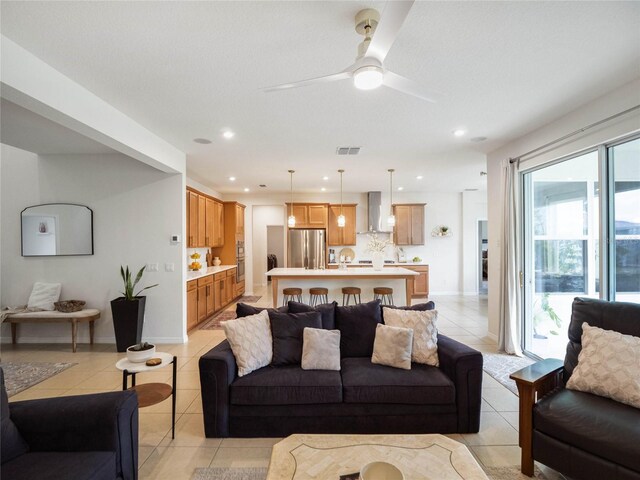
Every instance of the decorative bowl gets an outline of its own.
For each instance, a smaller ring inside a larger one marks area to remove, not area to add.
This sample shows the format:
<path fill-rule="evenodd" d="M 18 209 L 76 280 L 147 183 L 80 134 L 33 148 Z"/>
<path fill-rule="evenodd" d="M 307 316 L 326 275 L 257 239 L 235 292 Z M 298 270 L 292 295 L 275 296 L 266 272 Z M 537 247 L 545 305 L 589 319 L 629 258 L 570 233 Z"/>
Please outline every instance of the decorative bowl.
<path fill-rule="evenodd" d="M 81 300 L 68 300 L 66 301 L 59 301 L 54 303 L 55 310 L 66 313 L 76 312 L 82 310 L 86 302 Z"/>
<path fill-rule="evenodd" d="M 144 350 L 139 351 L 131 350 L 136 345 L 134 345 L 127 348 L 126 352 L 128 360 L 133 363 L 143 363 L 150 359 L 154 357 L 156 352 L 156 345 L 150 345 L 151 348 Z"/>
<path fill-rule="evenodd" d="M 402 472 L 395 466 L 389 463 L 383 462 L 372 462 L 362 467 L 360 471 L 360 480 L 404 480 L 405 478 Z"/>

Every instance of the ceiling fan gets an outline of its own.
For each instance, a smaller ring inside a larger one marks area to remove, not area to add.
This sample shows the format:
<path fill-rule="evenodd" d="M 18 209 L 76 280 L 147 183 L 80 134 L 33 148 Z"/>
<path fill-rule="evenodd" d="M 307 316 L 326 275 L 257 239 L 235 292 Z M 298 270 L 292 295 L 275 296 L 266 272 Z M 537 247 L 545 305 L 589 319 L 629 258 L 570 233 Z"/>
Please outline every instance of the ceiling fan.
<path fill-rule="evenodd" d="M 324 76 L 264 88 L 263 91 L 270 92 L 347 79 L 352 79 L 356 88 L 364 90 L 371 90 L 383 85 L 393 89 L 419 98 L 423 100 L 435 103 L 434 94 L 427 92 L 416 82 L 394 73 L 384 68 L 384 60 L 392 45 L 415 0 L 404 1 L 388 1 L 385 8 L 381 19 L 378 11 L 374 9 L 365 9 L 358 12 L 355 17 L 355 30 L 366 38 L 358 45 L 358 55 L 354 63 L 340 72 Z"/>

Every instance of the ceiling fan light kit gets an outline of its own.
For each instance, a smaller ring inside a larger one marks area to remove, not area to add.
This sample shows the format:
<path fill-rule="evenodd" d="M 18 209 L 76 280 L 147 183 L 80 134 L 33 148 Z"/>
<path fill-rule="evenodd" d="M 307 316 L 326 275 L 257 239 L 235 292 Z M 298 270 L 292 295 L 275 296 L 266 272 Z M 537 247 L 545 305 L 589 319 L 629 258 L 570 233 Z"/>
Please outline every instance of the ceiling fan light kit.
<path fill-rule="evenodd" d="M 383 63 L 415 1 L 413 0 L 388 1 L 382 16 L 374 9 L 363 9 L 355 16 L 355 29 L 357 33 L 365 37 L 358 47 L 357 57 L 354 63 L 340 72 L 295 82 L 282 84 L 264 88 L 264 92 L 270 92 L 341 80 L 352 79 L 356 88 L 363 90 L 371 90 L 383 85 L 394 90 L 434 103 L 434 95 L 424 90 L 421 85 L 409 79 L 385 69 Z"/>

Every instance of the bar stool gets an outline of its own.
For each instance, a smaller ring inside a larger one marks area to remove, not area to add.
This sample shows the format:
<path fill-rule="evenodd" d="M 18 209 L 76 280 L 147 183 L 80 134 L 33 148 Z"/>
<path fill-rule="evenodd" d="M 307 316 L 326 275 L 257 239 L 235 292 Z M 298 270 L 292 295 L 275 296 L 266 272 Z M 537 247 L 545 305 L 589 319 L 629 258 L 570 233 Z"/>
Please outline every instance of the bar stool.
<path fill-rule="evenodd" d="M 309 289 L 310 299 L 309 305 L 314 306 L 319 303 L 328 303 L 328 289 L 323 287 L 315 287 Z"/>
<path fill-rule="evenodd" d="M 349 305 L 350 296 L 352 296 L 355 304 L 361 304 L 360 294 L 361 296 L 361 289 L 358 287 L 343 287 L 342 290 L 343 297 L 343 301 L 342 306 Z M 346 298 L 346 304 L 345 301 L 345 296 Z"/>
<path fill-rule="evenodd" d="M 296 301 L 302 303 L 302 289 L 295 287 L 288 288 L 283 288 L 283 306 L 286 306 L 288 301 Z"/>
<path fill-rule="evenodd" d="M 382 301 L 382 305 L 394 305 L 393 296 L 393 289 L 389 287 L 374 287 L 373 291 L 374 293 L 374 300 L 380 299 Z"/>

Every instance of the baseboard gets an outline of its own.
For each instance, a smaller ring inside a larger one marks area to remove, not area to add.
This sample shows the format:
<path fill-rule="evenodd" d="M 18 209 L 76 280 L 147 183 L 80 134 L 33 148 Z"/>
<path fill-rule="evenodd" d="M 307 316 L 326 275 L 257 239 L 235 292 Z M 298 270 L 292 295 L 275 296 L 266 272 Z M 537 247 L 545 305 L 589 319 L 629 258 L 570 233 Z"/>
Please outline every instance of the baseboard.
<path fill-rule="evenodd" d="M 498 340 L 498 336 L 497 335 L 490 332 L 487 332 L 487 336 L 491 339 L 495 341 L 497 344 Z"/>

